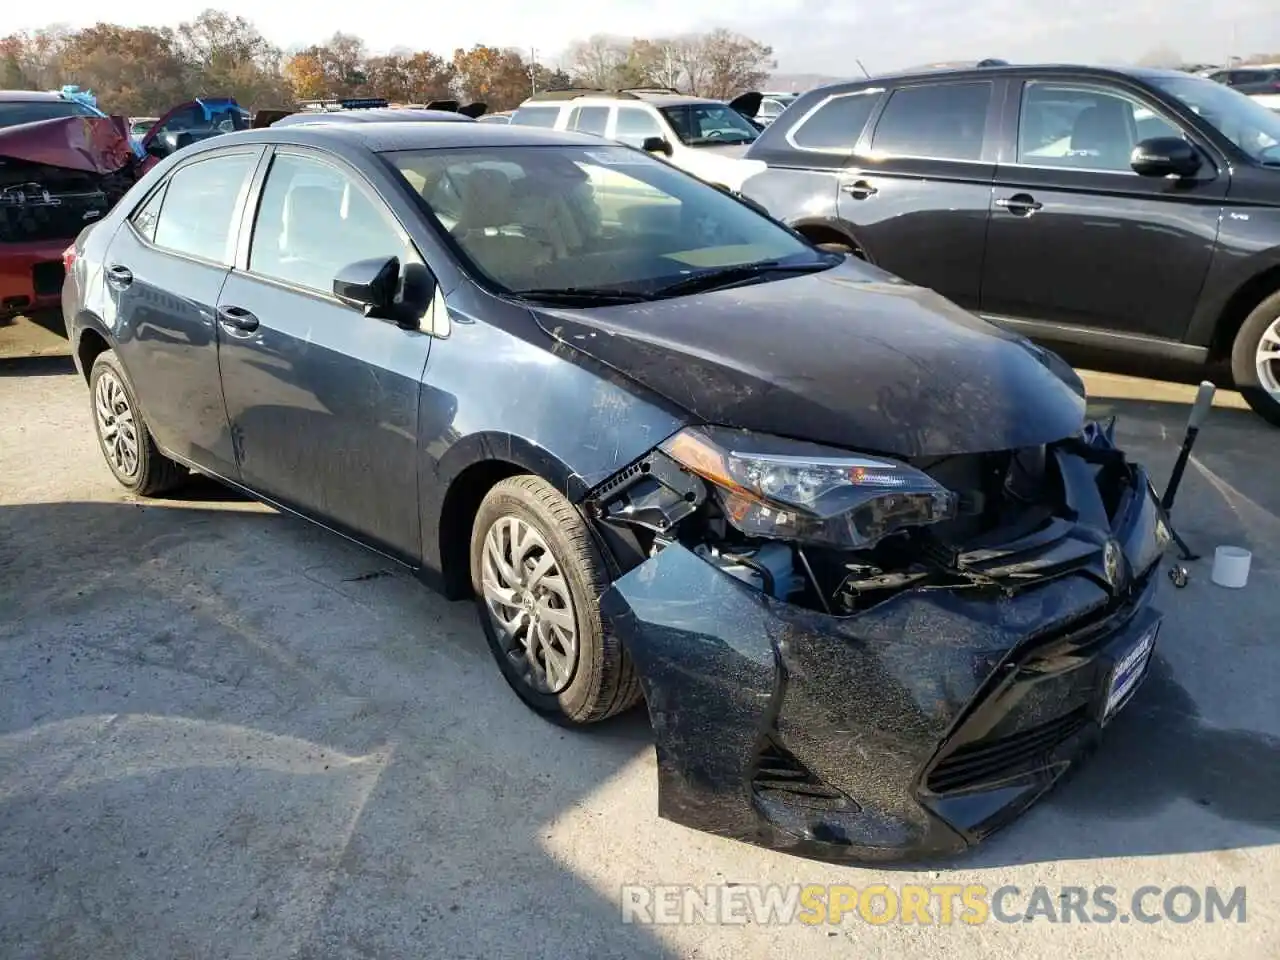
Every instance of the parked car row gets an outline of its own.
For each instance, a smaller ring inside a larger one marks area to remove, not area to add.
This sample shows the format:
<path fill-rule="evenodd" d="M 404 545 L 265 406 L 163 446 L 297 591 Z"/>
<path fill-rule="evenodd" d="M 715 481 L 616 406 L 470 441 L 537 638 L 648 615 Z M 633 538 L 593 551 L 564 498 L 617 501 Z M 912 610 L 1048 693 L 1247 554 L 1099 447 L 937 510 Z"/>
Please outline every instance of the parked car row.
<path fill-rule="evenodd" d="M 98 109 L 92 97 L 70 86 L 58 92 L 0 91 L 0 319 L 57 307 L 64 276 L 62 253 L 84 225 L 105 215 L 133 182 L 156 162 L 193 143 L 232 132 L 278 123 L 414 121 L 470 121 L 485 110 L 485 104 L 460 105 L 458 101 L 434 101 L 420 110 L 390 110 L 385 99 L 317 101 L 300 104 L 298 110 L 261 110 L 252 115 L 231 97 L 203 97 L 177 105 L 160 117 L 111 118 Z"/>
<path fill-rule="evenodd" d="M 1224 365 L 1253 409 L 1280 425 L 1280 117 L 1227 86 L 1180 72 L 996 65 L 982 68 L 880 77 L 814 90 L 802 96 L 744 152 L 761 170 L 749 172 L 740 190 L 812 241 L 839 244 L 892 273 L 936 290 L 961 306 L 1059 349 L 1085 347 L 1196 364 Z"/>
<path fill-rule="evenodd" d="M 691 826 L 808 856 L 874 860 L 959 852 L 1013 819 L 1084 755 L 1145 677 L 1162 620 L 1151 602 L 1167 534 L 1148 479 L 1086 415 L 1082 382 L 1058 356 L 868 262 L 823 249 L 744 202 L 643 151 L 585 134 L 523 124 L 383 122 L 285 124 L 196 141 L 161 161 L 68 250 L 62 310 L 88 392 L 90 422 L 112 474 L 134 494 L 159 495 L 197 470 L 393 557 L 453 598 L 473 597 L 499 672 L 530 708 L 562 724 L 584 725 L 646 702 L 657 740 L 660 814 Z M 674 133 L 701 102 L 583 100 L 556 109 L 606 108 L 651 106 Z"/>

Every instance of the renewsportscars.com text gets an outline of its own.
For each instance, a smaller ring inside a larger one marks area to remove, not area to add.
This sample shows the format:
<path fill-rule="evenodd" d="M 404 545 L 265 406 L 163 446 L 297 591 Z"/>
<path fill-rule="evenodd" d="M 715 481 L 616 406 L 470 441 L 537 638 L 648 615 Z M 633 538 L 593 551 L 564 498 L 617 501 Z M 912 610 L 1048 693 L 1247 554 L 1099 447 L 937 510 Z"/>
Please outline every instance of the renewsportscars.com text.
<path fill-rule="evenodd" d="M 658 925 L 700 924 L 813 925 L 849 923 L 927 925 L 975 925 L 991 923 L 1128 924 L 1246 923 L 1246 887 L 1142 886 L 1123 892 L 1112 886 L 1002 886 L 993 888 L 977 884 L 885 885 L 764 885 L 738 884 L 697 887 L 685 885 L 628 885 L 621 888 L 621 911 L 623 923 Z"/>

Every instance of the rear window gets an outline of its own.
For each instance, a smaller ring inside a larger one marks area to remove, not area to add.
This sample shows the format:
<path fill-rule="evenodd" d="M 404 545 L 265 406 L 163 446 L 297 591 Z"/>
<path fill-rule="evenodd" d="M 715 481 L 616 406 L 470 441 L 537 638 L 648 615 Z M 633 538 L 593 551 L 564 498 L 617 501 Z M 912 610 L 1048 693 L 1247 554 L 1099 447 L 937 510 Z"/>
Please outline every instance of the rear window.
<path fill-rule="evenodd" d="M 41 101 L 0 101 L 0 128 L 35 122 L 72 117 L 97 117 L 101 115 L 88 106 L 75 101 L 53 100 Z"/>
<path fill-rule="evenodd" d="M 835 96 L 819 106 L 817 110 L 805 117 L 792 129 L 790 137 L 794 144 L 803 149 L 813 150 L 851 152 L 856 144 L 879 98 L 880 90 L 862 92 Z"/>
<path fill-rule="evenodd" d="M 529 106 L 519 108 L 511 115 L 511 123 L 550 128 L 555 126 L 559 113 L 559 107 Z"/>

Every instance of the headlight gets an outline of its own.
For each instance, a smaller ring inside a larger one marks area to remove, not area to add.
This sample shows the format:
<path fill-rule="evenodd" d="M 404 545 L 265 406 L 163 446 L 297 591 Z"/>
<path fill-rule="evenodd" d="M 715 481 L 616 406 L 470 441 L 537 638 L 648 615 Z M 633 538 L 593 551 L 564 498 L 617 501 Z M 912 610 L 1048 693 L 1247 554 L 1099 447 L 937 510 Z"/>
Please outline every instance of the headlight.
<path fill-rule="evenodd" d="M 958 497 L 921 471 L 897 461 L 861 456 L 806 443 L 717 428 L 686 428 L 664 442 L 659 448 L 687 469 L 714 485 L 729 522 L 746 536 L 790 540 L 848 549 L 866 549 L 898 530 L 952 518 L 957 514 Z"/>

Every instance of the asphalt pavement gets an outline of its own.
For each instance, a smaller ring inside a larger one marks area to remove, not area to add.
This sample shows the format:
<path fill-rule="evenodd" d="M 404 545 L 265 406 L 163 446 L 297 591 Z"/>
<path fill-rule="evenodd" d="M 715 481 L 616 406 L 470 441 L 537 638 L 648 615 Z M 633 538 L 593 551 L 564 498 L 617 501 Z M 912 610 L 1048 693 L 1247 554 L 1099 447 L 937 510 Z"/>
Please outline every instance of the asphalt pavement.
<path fill-rule="evenodd" d="M 560 730 L 529 713 L 499 678 L 469 604 L 448 604 L 374 554 L 201 480 L 173 499 L 139 503 L 114 484 L 91 434 L 87 390 L 64 361 L 0 362 L 0 865 L 0 958 L 266 958 L 941 957 L 1280 957 L 1280 491 L 1280 436 L 1223 393 L 1202 435 L 1173 517 L 1197 550 L 1233 543 L 1255 551 L 1249 586 L 1234 592 L 1210 584 L 1208 559 L 1189 564 L 1190 584 L 1180 591 L 1163 579 L 1159 602 L 1168 614 L 1151 675 L 1088 765 L 1019 822 L 964 859 L 920 868 L 847 868 L 815 863 L 688 831 L 656 818 L 654 748 L 642 711 L 583 733 Z M 1025 922 L 872 924 L 854 915 L 841 924 L 622 923 L 623 884 L 751 885 L 755 884 L 926 885 L 1116 888 L 1122 901 L 1142 886 L 1247 889 L 1246 921 L 1052 923 L 1042 915 Z M 1114 376 L 1088 377 L 1097 412 L 1118 414 L 1118 440 L 1162 478 L 1169 472 L 1192 390 Z"/>

